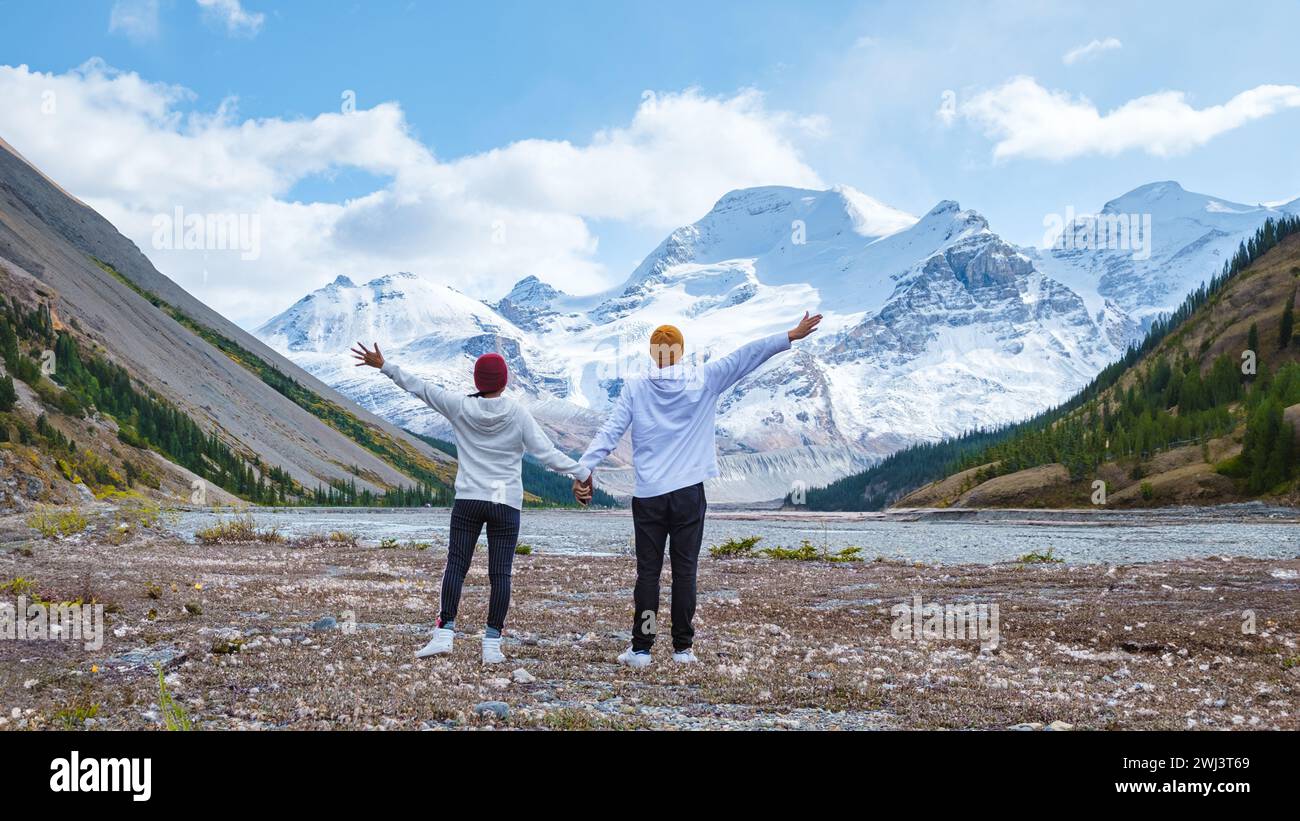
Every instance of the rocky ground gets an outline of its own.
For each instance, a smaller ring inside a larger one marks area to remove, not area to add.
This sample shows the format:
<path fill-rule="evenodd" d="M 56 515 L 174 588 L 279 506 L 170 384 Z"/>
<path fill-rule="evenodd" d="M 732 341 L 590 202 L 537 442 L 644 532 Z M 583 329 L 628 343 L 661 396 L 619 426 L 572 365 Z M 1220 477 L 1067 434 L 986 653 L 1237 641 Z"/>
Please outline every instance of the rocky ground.
<path fill-rule="evenodd" d="M 487 600 L 486 558 L 480 550 L 466 585 L 456 649 L 452 657 L 418 662 L 412 655 L 430 629 L 443 555 L 440 543 L 383 547 L 326 538 L 193 546 L 149 527 L 110 540 L 114 522 L 103 513 L 80 535 L 42 538 L 17 520 L 0 521 L 0 601 L 13 604 L 23 588 L 47 601 L 98 601 L 108 612 L 104 646 L 95 652 L 70 642 L 0 640 L 0 729 L 150 729 L 164 726 L 166 709 L 154 663 L 162 666 L 168 691 L 198 729 L 746 728 L 833 729 L 945 728 L 1208 729 L 1300 729 L 1300 560 L 1213 559 L 1111 567 L 1032 563 L 935 567 L 894 562 L 839 562 L 702 558 L 696 666 L 675 666 L 661 643 L 651 669 L 630 672 L 613 662 L 630 637 L 632 558 L 518 555 L 504 666 L 480 666 L 477 631 Z M 928 604 L 998 604 L 999 640 L 896 638 L 891 608 L 916 596 Z"/>

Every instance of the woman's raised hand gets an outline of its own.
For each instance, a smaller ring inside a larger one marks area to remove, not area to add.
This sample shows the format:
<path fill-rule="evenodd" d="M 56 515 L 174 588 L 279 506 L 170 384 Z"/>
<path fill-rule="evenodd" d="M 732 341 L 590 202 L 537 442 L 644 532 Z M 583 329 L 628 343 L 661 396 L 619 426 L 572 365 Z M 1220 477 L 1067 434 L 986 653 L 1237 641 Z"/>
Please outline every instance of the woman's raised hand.
<path fill-rule="evenodd" d="M 363 343 L 357 342 L 358 348 L 351 349 L 352 356 L 358 360 L 355 364 L 357 366 L 370 366 L 376 368 L 383 368 L 385 361 L 377 343 L 374 343 L 374 351 L 367 350 Z"/>

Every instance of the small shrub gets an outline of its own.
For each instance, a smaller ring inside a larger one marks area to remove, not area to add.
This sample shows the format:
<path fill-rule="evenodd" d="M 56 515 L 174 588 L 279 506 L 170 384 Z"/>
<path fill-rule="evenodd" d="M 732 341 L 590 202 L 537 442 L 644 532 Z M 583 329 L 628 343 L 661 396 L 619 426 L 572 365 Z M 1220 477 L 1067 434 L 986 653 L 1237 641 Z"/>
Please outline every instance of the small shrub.
<path fill-rule="evenodd" d="M 245 514 L 228 520 L 221 520 L 208 527 L 196 531 L 195 539 L 204 544 L 226 544 L 260 542 L 267 543 L 280 543 L 284 541 L 283 536 L 275 528 L 259 529 L 251 514 Z"/>
<path fill-rule="evenodd" d="M 517 555 L 531 555 L 533 551 L 532 545 L 525 543 L 520 543 L 516 545 L 514 552 Z"/>
<path fill-rule="evenodd" d="M 859 562 L 864 561 L 860 554 L 863 548 L 855 546 L 842 548 L 838 553 L 832 554 L 827 560 L 833 562 Z"/>
<path fill-rule="evenodd" d="M 793 548 L 777 547 L 764 549 L 762 553 L 772 559 L 788 561 L 811 561 L 819 558 L 820 553 L 817 548 L 812 545 L 810 541 L 805 539 L 799 547 Z"/>
<path fill-rule="evenodd" d="M 1034 551 L 1021 555 L 1017 561 L 1022 564 L 1041 564 L 1062 563 L 1064 560 L 1054 556 L 1054 548 L 1049 547 L 1046 552 L 1040 552 Z"/>
<path fill-rule="evenodd" d="M 381 549 L 389 550 L 390 549 L 396 549 L 399 545 L 399 539 L 389 537 L 381 539 L 379 546 Z"/>
<path fill-rule="evenodd" d="M 0 583 L 0 592 L 8 593 L 15 596 L 32 594 L 35 589 L 35 583 L 28 579 L 23 577 L 16 577 L 8 582 Z"/>
<path fill-rule="evenodd" d="M 100 711 L 100 704 L 83 699 L 79 699 L 66 707 L 56 712 L 54 718 L 66 730 L 82 729 L 87 719 L 96 718 Z"/>
<path fill-rule="evenodd" d="M 88 519 L 75 507 L 61 509 L 46 505 L 39 505 L 27 521 L 28 526 L 38 531 L 46 538 L 60 538 L 83 532 L 89 525 Z"/>
<path fill-rule="evenodd" d="M 804 539 L 798 548 L 789 548 L 777 547 L 759 551 L 770 558 L 778 560 L 801 561 L 823 561 L 837 563 L 858 562 L 863 561 L 860 547 L 847 547 L 837 552 L 832 552 L 823 548 L 818 548 L 812 544 L 810 540 Z"/>
<path fill-rule="evenodd" d="M 1142 482 L 1140 485 L 1140 493 L 1143 499 L 1148 501 L 1154 498 L 1155 494 L 1154 487 L 1148 482 Z"/>
<path fill-rule="evenodd" d="M 754 547 L 761 541 L 762 536 L 750 536 L 738 539 L 732 538 L 721 544 L 709 548 L 710 555 L 716 558 L 728 558 L 752 556 Z"/>

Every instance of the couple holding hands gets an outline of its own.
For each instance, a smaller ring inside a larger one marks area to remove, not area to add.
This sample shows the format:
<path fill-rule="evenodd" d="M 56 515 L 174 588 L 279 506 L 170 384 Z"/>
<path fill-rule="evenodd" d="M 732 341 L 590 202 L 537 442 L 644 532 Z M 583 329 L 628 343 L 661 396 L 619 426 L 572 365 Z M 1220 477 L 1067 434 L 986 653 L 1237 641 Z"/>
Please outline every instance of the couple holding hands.
<path fill-rule="evenodd" d="M 503 395 L 509 377 L 506 362 L 498 353 L 485 354 L 476 361 L 473 374 L 476 392 L 467 396 L 426 383 L 385 360 L 376 343 L 372 351 L 361 345 L 352 351 L 358 366 L 374 367 L 448 419 L 456 435 L 458 463 L 447 560 L 442 579 L 440 610 L 431 640 L 415 654 L 420 657 L 451 653 L 462 586 L 479 536 L 486 524 L 488 543 L 490 597 L 481 655 L 484 663 L 502 663 L 501 635 L 510 601 L 511 568 L 518 537 L 523 496 L 520 464 L 525 451 L 551 470 L 572 476 L 575 500 L 585 505 L 593 498 L 592 471 L 615 447 L 630 427 L 635 484 L 632 506 L 637 572 L 631 645 L 618 658 L 619 663 L 638 668 L 650 665 L 659 605 L 659 581 L 667 544 L 672 574 L 671 623 L 674 662 L 692 663 L 697 566 L 706 509 L 703 481 L 718 475 L 715 441 L 716 403 L 721 394 L 768 359 L 814 332 L 822 317 L 805 315 L 793 329 L 751 342 L 727 356 L 696 368 L 683 362 L 684 338 L 672 324 L 658 327 L 650 337 L 651 367 L 643 374 L 628 379 L 586 451 L 576 462 L 557 449 L 526 408 Z"/>

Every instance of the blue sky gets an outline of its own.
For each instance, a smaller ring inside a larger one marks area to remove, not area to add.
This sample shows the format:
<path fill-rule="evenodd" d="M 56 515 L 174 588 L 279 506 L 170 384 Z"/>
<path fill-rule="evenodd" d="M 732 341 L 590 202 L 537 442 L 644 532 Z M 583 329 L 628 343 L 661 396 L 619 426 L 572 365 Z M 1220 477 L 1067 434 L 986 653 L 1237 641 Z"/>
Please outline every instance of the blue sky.
<path fill-rule="evenodd" d="M 1250 203 L 1300 197 L 1300 164 L 1292 158 L 1300 123 L 1300 53 L 1294 47 L 1300 3 L 1035 3 L 719 2 L 593 3 L 273 2 L 269 0 L 179 0 L 46 3 L 0 0 L 0 66 L 10 68 L 0 135 L 135 238 L 163 271 L 241 322 L 253 323 L 339 273 L 379 276 L 401 266 L 488 298 L 530 272 L 577 292 L 617 283 L 675 225 L 697 218 L 730 186 L 764 183 L 850 185 L 891 206 L 919 215 L 944 198 L 981 211 L 1001 235 L 1026 244 L 1040 241 L 1044 214 L 1090 210 L 1145 182 L 1174 178 L 1190 189 Z M 262 215 L 263 262 L 251 266 L 214 253 L 197 260 L 150 246 L 149 218 L 172 204 L 194 210 L 251 209 Z M 457 244 L 481 221 L 511 226 L 511 241 L 482 249 Z M 60 115 L 41 120 L 22 101 L 57 87 Z M 332 121 L 349 89 L 368 121 Z M 1138 100 L 1129 120 L 1092 123 L 1086 110 L 1103 115 Z M 1055 135 L 1054 120 L 1082 117 Z M 130 152 L 163 158 L 150 164 Z"/>

